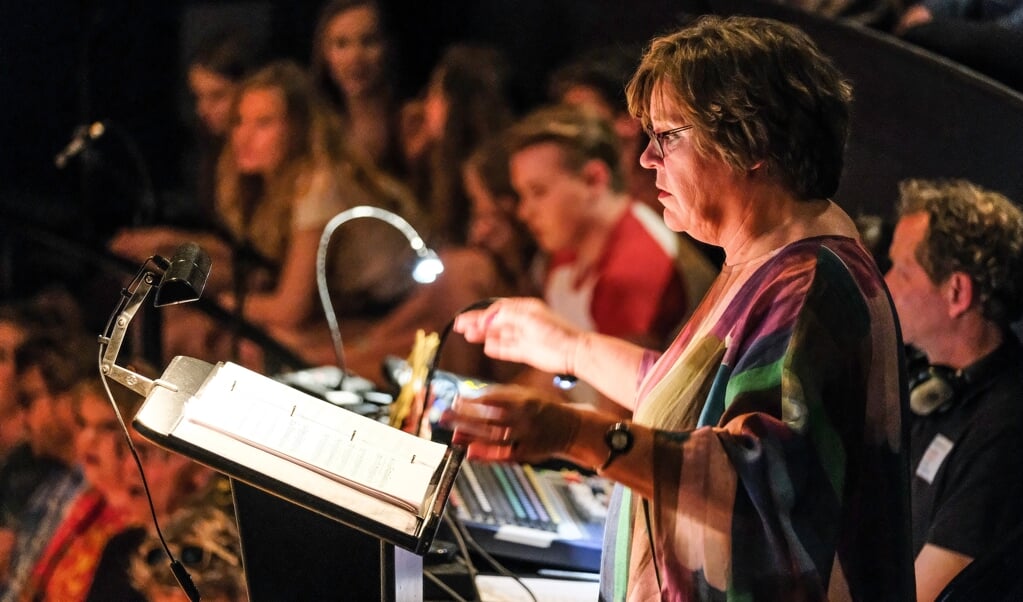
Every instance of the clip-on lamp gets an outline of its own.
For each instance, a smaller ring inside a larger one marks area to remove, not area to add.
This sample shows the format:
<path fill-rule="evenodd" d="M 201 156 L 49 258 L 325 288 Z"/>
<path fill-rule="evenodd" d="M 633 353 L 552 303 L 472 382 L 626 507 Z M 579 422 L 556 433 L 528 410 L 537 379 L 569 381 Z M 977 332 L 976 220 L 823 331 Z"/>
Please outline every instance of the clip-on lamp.
<path fill-rule="evenodd" d="M 211 259 L 197 244 L 190 242 L 179 246 L 169 261 L 159 256 L 154 256 L 146 260 L 131 282 L 122 292 L 121 299 L 99 338 L 100 348 L 99 368 L 102 377 L 112 379 L 146 398 L 158 385 L 177 393 L 178 385 L 159 379 L 153 380 L 117 365 L 116 360 L 128 326 L 159 277 L 154 305 L 158 307 L 197 300 L 202 293 L 211 267 Z M 190 600 L 197 601 L 201 598 L 186 569 L 174 556 L 165 542 L 150 498 L 150 508 L 159 538 L 170 561 L 170 567 L 176 579 Z M 122 417 L 107 387 L 116 416 L 138 467 L 148 499 L 149 488 L 136 451 Z"/>

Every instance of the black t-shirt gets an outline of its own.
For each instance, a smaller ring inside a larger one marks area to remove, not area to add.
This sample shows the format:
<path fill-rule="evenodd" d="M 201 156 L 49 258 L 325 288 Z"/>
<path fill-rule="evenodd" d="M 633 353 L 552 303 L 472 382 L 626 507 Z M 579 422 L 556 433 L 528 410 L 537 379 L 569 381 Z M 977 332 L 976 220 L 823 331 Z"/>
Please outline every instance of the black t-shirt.
<path fill-rule="evenodd" d="M 1011 337 L 999 349 L 965 370 L 954 401 L 949 407 L 925 416 L 913 415 L 911 424 L 912 516 L 914 556 L 927 542 L 974 558 L 995 547 L 1023 521 L 1023 358 L 1018 341 Z"/>
<path fill-rule="evenodd" d="M 115 535 L 109 540 L 103 551 L 89 592 L 86 598 L 86 602 L 105 602 L 109 601 L 130 602 L 145 602 L 146 598 L 132 587 L 130 576 L 130 560 L 147 535 L 144 528 L 131 528 Z"/>
<path fill-rule="evenodd" d="M 28 443 L 22 443 L 13 448 L 0 466 L 0 527 L 15 529 L 19 519 L 36 487 L 67 467 L 61 462 L 52 458 L 35 456 Z"/>

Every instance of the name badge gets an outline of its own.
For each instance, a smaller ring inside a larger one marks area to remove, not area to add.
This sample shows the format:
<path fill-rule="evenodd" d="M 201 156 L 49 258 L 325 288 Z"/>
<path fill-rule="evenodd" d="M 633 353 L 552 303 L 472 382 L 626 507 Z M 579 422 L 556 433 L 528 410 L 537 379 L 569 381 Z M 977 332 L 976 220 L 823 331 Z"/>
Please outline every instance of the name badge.
<path fill-rule="evenodd" d="M 930 485 L 933 481 L 934 477 L 945 459 L 954 446 L 953 441 L 941 434 L 937 434 L 932 441 L 923 456 L 916 470 L 916 476 L 922 478 Z"/>

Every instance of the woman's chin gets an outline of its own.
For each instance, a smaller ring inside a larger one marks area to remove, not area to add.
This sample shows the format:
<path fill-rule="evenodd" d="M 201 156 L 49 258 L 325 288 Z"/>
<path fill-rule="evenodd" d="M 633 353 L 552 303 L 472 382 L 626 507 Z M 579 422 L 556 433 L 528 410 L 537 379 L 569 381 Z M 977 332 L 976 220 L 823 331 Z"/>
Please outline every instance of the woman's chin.
<path fill-rule="evenodd" d="M 663 219 L 666 226 L 671 230 L 675 232 L 686 232 L 690 226 L 689 220 L 683 219 L 679 216 L 668 209 L 665 209 L 663 213 Z"/>

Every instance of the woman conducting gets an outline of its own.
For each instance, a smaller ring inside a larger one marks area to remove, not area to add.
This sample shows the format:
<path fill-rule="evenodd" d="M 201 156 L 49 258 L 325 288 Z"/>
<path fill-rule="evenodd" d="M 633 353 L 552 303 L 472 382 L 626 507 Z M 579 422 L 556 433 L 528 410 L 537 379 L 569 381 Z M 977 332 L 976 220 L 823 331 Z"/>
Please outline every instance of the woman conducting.
<path fill-rule="evenodd" d="M 631 422 L 563 403 L 538 389 L 496 386 L 478 400 L 461 400 L 450 417 L 457 442 L 468 443 L 469 458 L 528 461 L 557 457 L 590 467 L 619 483 L 607 522 L 601 588 L 602 600 L 909 600 L 913 586 L 903 425 L 904 387 L 900 372 L 900 336 L 883 280 L 847 215 L 828 198 L 837 190 L 849 120 L 850 85 L 807 37 L 793 27 L 761 18 L 709 18 L 653 41 L 627 88 L 630 110 L 642 120 L 651 138 L 640 163 L 654 171 L 667 226 L 724 249 L 726 259 L 720 275 L 684 329 L 663 355 L 565 324 L 537 300 L 507 299 L 459 317 L 455 328 L 471 342 L 484 342 L 487 355 L 583 378 L 634 413 Z"/>

